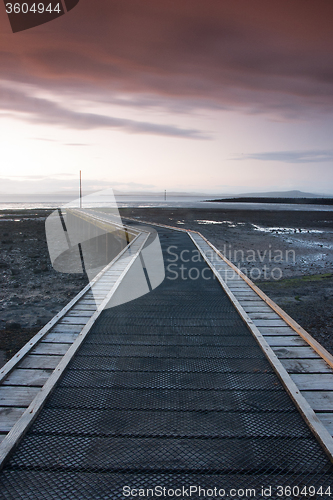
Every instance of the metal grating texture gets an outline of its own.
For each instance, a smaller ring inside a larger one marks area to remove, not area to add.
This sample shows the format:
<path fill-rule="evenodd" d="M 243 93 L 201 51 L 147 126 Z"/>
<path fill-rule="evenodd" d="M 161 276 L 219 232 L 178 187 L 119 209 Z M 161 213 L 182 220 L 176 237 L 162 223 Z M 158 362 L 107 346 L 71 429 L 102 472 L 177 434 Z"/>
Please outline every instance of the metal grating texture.
<path fill-rule="evenodd" d="M 180 270 L 177 280 L 166 271 L 165 281 L 152 292 L 132 302 L 104 311 L 66 371 L 62 379 L 34 424 L 23 440 L 0 476 L 0 498 L 6 500 L 118 499 L 142 497 L 157 498 L 316 498 L 327 499 L 333 497 L 333 467 L 297 411 L 263 354 L 218 283 L 202 261 L 183 262 L 180 257 L 172 271 Z M 186 234 L 159 228 L 166 266 L 170 255 L 169 246 L 179 257 L 184 249 L 187 258 L 196 249 Z M 184 279 L 193 266 L 199 270 L 199 279 Z M 281 489 L 289 486 L 299 488 L 293 496 Z"/>

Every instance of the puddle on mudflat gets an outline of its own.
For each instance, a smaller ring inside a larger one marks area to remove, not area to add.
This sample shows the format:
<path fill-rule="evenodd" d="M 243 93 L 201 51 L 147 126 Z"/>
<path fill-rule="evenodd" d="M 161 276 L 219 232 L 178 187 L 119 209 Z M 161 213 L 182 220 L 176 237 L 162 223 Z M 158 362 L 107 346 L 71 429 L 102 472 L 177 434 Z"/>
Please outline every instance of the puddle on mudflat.
<path fill-rule="evenodd" d="M 245 223 L 241 222 L 234 222 L 226 220 L 221 221 L 203 220 L 194 220 L 199 224 L 209 225 L 212 224 L 226 224 L 228 228 L 233 227 L 233 228 L 235 227 L 245 225 Z"/>
<path fill-rule="evenodd" d="M 269 232 L 277 234 L 323 234 L 324 232 L 325 231 L 319 230 L 300 228 L 278 227 L 264 227 L 253 224 L 251 224 L 255 230 L 257 230 L 263 232 Z"/>

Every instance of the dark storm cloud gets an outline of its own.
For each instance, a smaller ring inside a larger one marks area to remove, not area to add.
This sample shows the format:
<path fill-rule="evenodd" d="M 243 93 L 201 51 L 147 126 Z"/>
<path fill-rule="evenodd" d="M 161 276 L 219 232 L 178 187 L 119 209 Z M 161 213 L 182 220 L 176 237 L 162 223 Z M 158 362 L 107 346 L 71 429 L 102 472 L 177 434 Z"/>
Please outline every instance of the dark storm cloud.
<path fill-rule="evenodd" d="M 31 96 L 15 90 L 6 89 L 2 87 L 0 97 L 0 108 L 10 116 L 15 116 L 19 114 L 20 118 L 32 123 L 45 124 L 50 124 L 64 126 L 74 129 L 79 129 L 83 130 L 99 128 L 108 128 L 121 129 L 130 133 L 143 134 L 150 134 L 184 138 L 208 139 L 208 136 L 195 129 L 183 129 L 176 126 L 159 124 L 120 118 L 97 114 L 70 110 L 63 107 L 52 101 L 42 98 Z"/>
<path fill-rule="evenodd" d="M 333 71 L 331 62 L 333 50 L 333 2 L 329 0 L 311 2 L 283 0 L 239 0 L 235 2 L 227 0 L 99 0 L 99 2 L 81 1 L 71 13 L 41 27 L 13 35 L 4 14 L 1 19 L 0 28 L 2 33 L 0 57 L 3 79 L 33 83 L 49 89 L 105 95 L 118 92 L 156 95 L 155 106 L 173 100 L 177 109 L 186 109 L 184 102 L 191 102 L 191 106 L 245 107 L 251 112 L 271 111 L 289 116 L 299 116 L 307 106 L 324 111 L 333 109 Z"/>
<path fill-rule="evenodd" d="M 333 160 L 333 151 L 327 150 L 317 150 L 313 151 L 284 151 L 270 152 L 249 154 L 243 155 L 240 157 L 234 158 L 234 160 L 248 160 L 250 159 L 266 161 L 276 161 L 288 163 L 309 163 L 328 162 Z"/>

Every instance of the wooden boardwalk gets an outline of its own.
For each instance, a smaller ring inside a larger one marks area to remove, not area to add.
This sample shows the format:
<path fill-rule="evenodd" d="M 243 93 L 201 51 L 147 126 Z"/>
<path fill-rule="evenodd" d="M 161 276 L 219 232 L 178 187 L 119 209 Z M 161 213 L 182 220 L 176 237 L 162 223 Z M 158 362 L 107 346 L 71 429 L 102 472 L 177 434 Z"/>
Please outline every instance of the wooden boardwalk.
<path fill-rule="evenodd" d="M 318 428 L 323 437 L 323 442 L 327 442 L 332 454 L 332 444 L 327 435 L 333 436 L 333 356 L 267 296 L 200 234 L 189 234 L 202 253 L 242 317 L 258 340 L 285 386 L 311 427 Z M 323 434 L 321 427 L 317 420 L 325 427 Z"/>
<path fill-rule="evenodd" d="M 148 236 L 147 233 L 129 229 L 128 233 L 131 237 L 131 243 L 111 262 L 73 299 L 5 365 L 0 370 L 0 467 L 12 448 L 24 434 L 28 426 L 32 423 L 69 362 L 96 320 L 119 286 L 130 267 L 138 256 Z M 101 215 L 98 219 L 107 223 Z M 97 219 L 91 214 L 92 220 Z"/>
<path fill-rule="evenodd" d="M 155 224 L 162 230 L 162 237 L 171 238 L 169 234 L 181 232 L 188 243 L 198 250 L 206 264 L 237 312 L 238 316 L 251 334 L 299 412 L 332 463 L 333 460 L 333 357 L 318 343 L 260 290 L 199 233 Z M 147 232 L 133 228 L 130 221 L 126 229 L 131 236 L 130 244 L 109 264 L 99 274 L 90 285 L 83 290 L 11 360 L 0 371 L 0 463 L 3 467 L 39 414 L 51 394 L 55 389 L 79 348 L 130 269 L 139 257 L 148 237 Z M 182 323 L 191 325 L 190 317 L 184 322 L 180 317 L 173 320 L 173 327 L 181 328 Z M 88 216 L 107 224 L 105 217 L 94 212 Z M 160 324 L 156 316 L 152 326 Z M 151 310 L 148 304 L 147 317 Z"/>

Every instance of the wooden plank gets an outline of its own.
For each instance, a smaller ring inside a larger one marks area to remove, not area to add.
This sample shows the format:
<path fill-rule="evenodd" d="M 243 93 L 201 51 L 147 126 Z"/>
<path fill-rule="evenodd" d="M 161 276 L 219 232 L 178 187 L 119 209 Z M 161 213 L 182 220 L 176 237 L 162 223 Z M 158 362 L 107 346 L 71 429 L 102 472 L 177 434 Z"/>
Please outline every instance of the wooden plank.
<path fill-rule="evenodd" d="M 228 288 L 236 295 L 240 294 L 245 295 L 243 294 L 251 293 L 251 291 L 248 286 L 248 288 L 242 287 L 238 287 L 231 285 L 227 284 Z"/>
<path fill-rule="evenodd" d="M 58 364 L 62 358 L 62 356 L 42 355 L 35 355 L 29 354 L 20 362 L 18 366 L 19 368 L 40 369 L 55 369 Z"/>
<path fill-rule="evenodd" d="M 107 273 L 106 276 L 111 279 L 117 278 L 121 273 L 124 269 L 124 266 L 114 266 L 114 268 Z"/>
<path fill-rule="evenodd" d="M 300 337 L 295 335 L 293 336 L 267 336 L 266 334 L 265 338 L 266 342 L 272 347 L 273 346 L 275 347 L 280 346 L 278 347 L 301 346 L 306 347 L 309 345 Z"/>
<path fill-rule="evenodd" d="M 96 286 L 101 285 L 103 286 L 111 284 L 109 283 L 114 284 L 117 280 L 118 276 L 114 269 L 112 267 L 110 270 L 106 272 L 100 280 L 94 285 Z"/>
<path fill-rule="evenodd" d="M 106 293 L 111 290 L 111 288 L 115 285 L 116 281 L 116 278 L 112 278 L 108 283 L 100 284 L 95 285 L 93 288 L 94 294 L 96 290 L 97 291 L 105 294 Z M 118 273 L 118 277 L 120 274 L 122 273 Z"/>
<path fill-rule="evenodd" d="M 92 314 L 97 308 L 95 302 L 93 304 L 89 304 L 85 303 L 85 304 L 80 301 L 77 305 L 74 306 L 68 314 L 70 314 L 74 312 L 86 311 L 87 313 L 89 312 Z"/>
<path fill-rule="evenodd" d="M 105 284 L 99 283 L 95 285 L 94 284 L 93 290 L 92 288 L 94 295 L 96 291 L 101 291 L 99 292 L 105 293 L 109 292 L 112 287 L 116 282 L 116 278 L 108 283 L 103 283 Z"/>
<path fill-rule="evenodd" d="M 45 343 L 54 343 L 67 344 L 71 344 L 74 342 L 78 335 L 78 333 L 50 333 L 40 342 Z"/>
<path fill-rule="evenodd" d="M 92 289 L 81 299 L 84 300 L 94 300 L 95 294 L 94 294 Z"/>
<path fill-rule="evenodd" d="M 260 307 L 264 304 L 262 300 L 258 299 L 258 297 L 248 299 L 246 298 L 244 299 L 237 297 L 237 299 L 242 306 L 242 307 L 246 306 L 255 307 Z"/>
<path fill-rule="evenodd" d="M 26 408 L 21 408 L 13 407 L 15 408 L 7 407 L 1 407 L 0 405 L 0 433 L 3 433 L 11 431 L 10 430 L 16 422 L 22 415 L 24 412 Z"/>
<path fill-rule="evenodd" d="M 318 354 L 309 346 L 310 347 L 272 347 L 272 349 L 276 355 L 279 359 L 284 358 L 291 358 L 295 359 L 302 358 L 318 358 Z"/>
<path fill-rule="evenodd" d="M 232 276 L 228 277 L 228 271 L 225 272 L 221 271 L 219 272 L 220 276 L 221 274 L 225 274 L 226 275 L 226 279 L 225 280 L 228 285 L 228 286 L 232 284 L 235 286 L 238 286 L 250 288 L 246 282 L 237 274 L 235 274 L 233 270 L 229 269 L 233 274 Z"/>
<path fill-rule="evenodd" d="M 232 277 L 231 279 L 226 273 L 226 276 L 224 280 L 222 275 L 222 278 L 228 286 L 238 288 L 236 287 L 245 288 L 243 289 L 250 292 L 253 291 L 248 285 L 247 283 L 246 283 L 242 280 L 236 280 Z"/>
<path fill-rule="evenodd" d="M 320 358 L 316 359 L 305 359 L 307 360 L 299 359 L 281 359 L 281 362 L 288 372 L 289 373 L 306 373 L 310 372 L 317 373 L 332 373 L 332 369 L 330 367 L 325 361 Z"/>
<path fill-rule="evenodd" d="M 69 348 L 69 344 L 47 343 L 39 343 L 31 352 L 32 354 L 45 355 L 43 354 L 58 355 L 63 355 L 67 352 Z"/>
<path fill-rule="evenodd" d="M 250 301 L 248 300 L 253 300 L 257 301 L 258 300 L 258 296 L 253 291 L 249 290 L 248 292 L 236 292 L 235 297 L 237 294 L 237 301 L 238 299 L 243 300 L 241 299 L 245 300 Z"/>
<path fill-rule="evenodd" d="M 87 317 L 77 316 L 71 317 L 67 315 L 58 323 L 57 327 L 61 326 L 62 325 L 72 325 L 78 325 L 82 326 L 86 324 L 88 320 Z M 90 313 L 89 317 L 93 316 Z"/>
<path fill-rule="evenodd" d="M 38 387 L 42 387 L 51 375 L 52 370 L 35 369 L 34 370 L 24 369 L 17 368 L 8 375 L 8 376 L 2 383 L 3 386 L 21 386 Z"/>
<path fill-rule="evenodd" d="M 241 290 L 247 291 L 251 291 L 251 289 L 248 285 L 243 282 L 243 283 L 240 282 L 238 283 L 233 280 L 232 281 L 228 280 L 226 280 L 226 283 L 230 289 L 234 289 L 238 291 L 243 291 Z"/>
<path fill-rule="evenodd" d="M 122 272 L 123 272 L 126 267 L 127 263 L 127 259 L 126 262 L 124 258 L 122 260 L 122 264 L 119 264 L 119 263 L 113 267 L 113 269 L 108 272 L 106 276 L 109 278 L 113 279 L 117 279 Z M 133 249 L 134 253 L 136 250 L 134 247 Z"/>
<path fill-rule="evenodd" d="M 262 335 L 266 336 L 267 335 L 284 335 L 282 336 L 289 335 L 295 335 L 295 331 L 288 326 L 286 324 L 285 326 L 277 327 L 271 327 L 273 328 L 267 327 L 260 327 L 260 331 Z"/>
<path fill-rule="evenodd" d="M 243 298 L 238 295 L 240 294 L 237 294 L 237 300 L 239 300 L 239 302 L 245 305 L 256 306 L 258 307 L 265 306 L 269 307 L 265 302 L 261 300 L 258 296 L 254 295 L 250 297 L 245 297 Z"/>
<path fill-rule="evenodd" d="M 87 310 L 83 308 L 82 310 L 71 310 L 66 316 L 67 319 L 69 317 L 84 318 L 82 317 L 87 318 L 91 317 L 93 313 L 96 309 Z"/>
<path fill-rule="evenodd" d="M 333 390 L 333 374 L 321 374 L 309 373 L 307 374 L 292 374 L 290 375 L 292 379 L 299 388 L 301 390 L 315 390 L 322 391 Z"/>
<path fill-rule="evenodd" d="M 248 314 L 253 313 L 262 313 L 260 314 L 272 313 L 271 309 L 266 305 L 264 303 L 260 304 L 245 304 L 247 305 L 241 304 L 244 309 Z"/>
<path fill-rule="evenodd" d="M 302 394 L 309 403 L 314 410 L 322 412 L 328 412 L 333 411 L 333 391 L 302 391 Z M 319 415 L 320 419 L 320 413 Z"/>
<path fill-rule="evenodd" d="M 228 267 L 222 266 L 224 265 L 219 262 L 213 263 L 215 262 L 211 262 L 212 266 L 224 281 L 228 280 L 229 282 L 242 283 L 242 282 L 241 278 L 240 280 L 237 274 L 227 266 Z"/>
<path fill-rule="evenodd" d="M 63 325 L 57 325 L 52 329 L 51 333 L 80 333 L 83 327 L 83 325 L 74 325 L 67 324 Z"/>
<path fill-rule="evenodd" d="M 322 422 L 330 433 L 332 436 L 333 434 L 333 412 L 331 413 L 318 413 L 317 415 L 318 417 Z"/>
<path fill-rule="evenodd" d="M 123 255 L 122 259 L 113 266 L 105 273 L 103 277 L 104 281 L 110 279 L 117 278 L 117 274 L 120 268 L 120 267 L 124 268 L 124 264 L 127 259 L 128 261 L 128 257 L 124 255 Z M 136 244 L 132 245 L 132 251 L 135 252 L 137 251 Z"/>
<path fill-rule="evenodd" d="M 281 321 L 281 320 L 277 314 L 273 312 L 264 312 L 266 311 L 260 312 L 250 312 L 246 311 L 251 319 L 256 320 L 266 319 L 269 320 L 277 319 L 277 320 Z"/>
<path fill-rule="evenodd" d="M 262 327 L 266 327 L 283 326 L 286 324 L 282 319 L 271 319 L 267 320 L 263 319 L 256 319 L 258 320 L 253 320 L 253 321 L 258 328 Z"/>
<path fill-rule="evenodd" d="M 249 309 L 250 311 L 252 308 L 253 312 L 257 310 L 260 312 L 261 311 L 265 311 L 267 310 L 262 308 L 263 304 L 262 302 L 258 302 L 255 300 L 239 300 L 239 302 L 244 309 L 245 310 Z"/>
<path fill-rule="evenodd" d="M 20 407 L 27 407 L 35 397 L 39 393 L 40 389 L 35 387 L 10 387 L 0 386 L 0 407 L 8 406 L 13 407 L 13 406 Z"/>
<path fill-rule="evenodd" d="M 122 273 L 118 273 L 118 276 L 108 280 L 107 282 L 101 283 L 96 283 L 92 289 L 93 293 L 98 292 L 105 293 L 109 292 L 114 285 L 116 282 L 117 284 L 117 277 Z"/>

